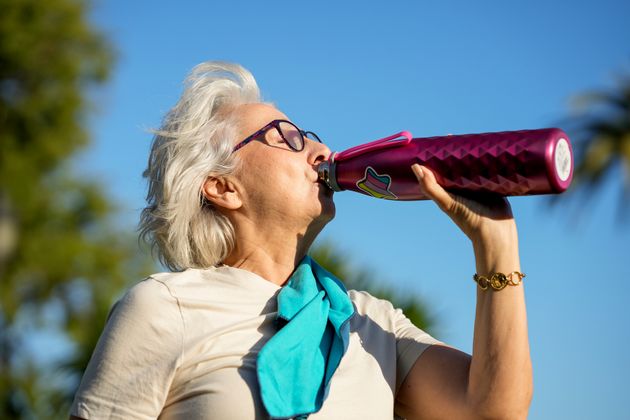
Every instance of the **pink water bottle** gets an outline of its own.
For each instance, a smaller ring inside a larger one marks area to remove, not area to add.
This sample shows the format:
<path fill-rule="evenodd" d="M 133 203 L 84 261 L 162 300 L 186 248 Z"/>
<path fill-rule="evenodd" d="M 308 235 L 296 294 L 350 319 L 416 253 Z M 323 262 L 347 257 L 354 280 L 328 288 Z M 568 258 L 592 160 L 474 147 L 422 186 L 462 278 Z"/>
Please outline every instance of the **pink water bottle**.
<path fill-rule="evenodd" d="M 438 182 L 446 189 L 454 192 L 469 191 L 507 196 L 559 193 L 567 189 L 573 177 L 573 153 L 569 138 L 562 130 L 555 128 L 421 138 L 413 138 L 409 132 L 404 131 L 388 137 L 331 154 L 330 159 L 319 166 L 319 179 L 335 191 L 351 190 L 377 198 L 396 200 L 421 200 L 427 198 L 420 191 L 417 180 L 410 168 L 413 163 L 418 163 L 431 169 L 435 174 Z"/>

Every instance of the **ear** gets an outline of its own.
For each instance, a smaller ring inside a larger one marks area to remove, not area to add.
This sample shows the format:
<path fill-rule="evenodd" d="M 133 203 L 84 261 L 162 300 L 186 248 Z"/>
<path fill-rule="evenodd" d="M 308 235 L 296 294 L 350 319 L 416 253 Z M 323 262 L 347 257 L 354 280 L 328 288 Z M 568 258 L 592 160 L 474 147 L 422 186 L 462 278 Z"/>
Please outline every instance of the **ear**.
<path fill-rule="evenodd" d="M 209 176 L 204 183 L 202 190 L 203 195 L 207 201 L 211 202 L 214 205 L 225 209 L 236 210 L 242 206 L 242 201 L 237 186 L 234 182 L 224 177 L 213 177 Z"/>

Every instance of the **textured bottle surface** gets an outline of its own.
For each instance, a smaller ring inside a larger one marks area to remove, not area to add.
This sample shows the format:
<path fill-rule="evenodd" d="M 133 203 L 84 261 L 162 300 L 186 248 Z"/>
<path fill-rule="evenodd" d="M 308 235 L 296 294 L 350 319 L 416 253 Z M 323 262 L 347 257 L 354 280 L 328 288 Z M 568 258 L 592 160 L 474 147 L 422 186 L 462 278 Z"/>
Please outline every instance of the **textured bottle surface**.
<path fill-rule="evenodd" d="M 549 129 L 529 130 L 392 140 L 395 136 L 349 149 L 343 152 L 333 154 L 327 165 L 325 175 L 331 188 L 338 191 L 351 190 L 379 198 L 395 200 L 416 200 L 425 199 L 418 186 L 417 180 L 410 167 L 416 162 L 429 168 L 435 173 L 439 183 L 446 189 L 454 192 L 467 191 L 494 193 L 507 196 L 558 193 L 567 189 L 571 181 L 573 172 L 573 157 L 569 138 L 561 129 Z"/>

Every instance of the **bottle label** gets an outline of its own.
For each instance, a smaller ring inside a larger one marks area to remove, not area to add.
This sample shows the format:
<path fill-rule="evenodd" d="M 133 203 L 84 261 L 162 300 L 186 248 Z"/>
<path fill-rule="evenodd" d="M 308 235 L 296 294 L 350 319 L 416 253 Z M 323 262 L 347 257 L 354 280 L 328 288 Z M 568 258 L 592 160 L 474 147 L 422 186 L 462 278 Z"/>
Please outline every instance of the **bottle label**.
<path fill-rule="evenodd" d="M 367 194 L 374 197 L 384 199 L 397 200 L 398 198 L 390 189 L 392 181 L 391 176 L 384 174 L 378 174 L 371 166 L 367 166 L 364 177 L 356 183 L 357 188 L 363 191 Z"/>

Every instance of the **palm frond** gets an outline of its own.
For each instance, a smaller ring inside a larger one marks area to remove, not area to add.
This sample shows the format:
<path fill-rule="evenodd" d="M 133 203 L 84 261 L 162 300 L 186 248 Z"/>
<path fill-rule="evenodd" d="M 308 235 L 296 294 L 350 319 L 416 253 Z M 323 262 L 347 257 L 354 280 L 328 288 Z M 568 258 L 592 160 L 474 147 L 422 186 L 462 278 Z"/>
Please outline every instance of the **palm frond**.
<path fill-rule="evenodd" d="M 619 222 L 624 223 L 630 219 L 628 215 L 630 208 L 630 177 L 626 174 L 630 173 L 630 76 L 620 78 L 618 87 L 613 91 L 589 92 L 575 97 L 572 102 L 573 108 L 580 111 L 562 121 L 571 138 L 574 148 L 575 163 L 573 183 L 571 187 L 564 195 L 551 197 L 550 204 L 557 204 L 571 199 L 583 203 L 578 208 L 588 208 L 586 204 L 594 200 L 595 194 L 607 182 L 614 182 L 620 184 L 617 209 Z M 609 175 L 620 169 L 624 175 L 619 180 Z"/>

